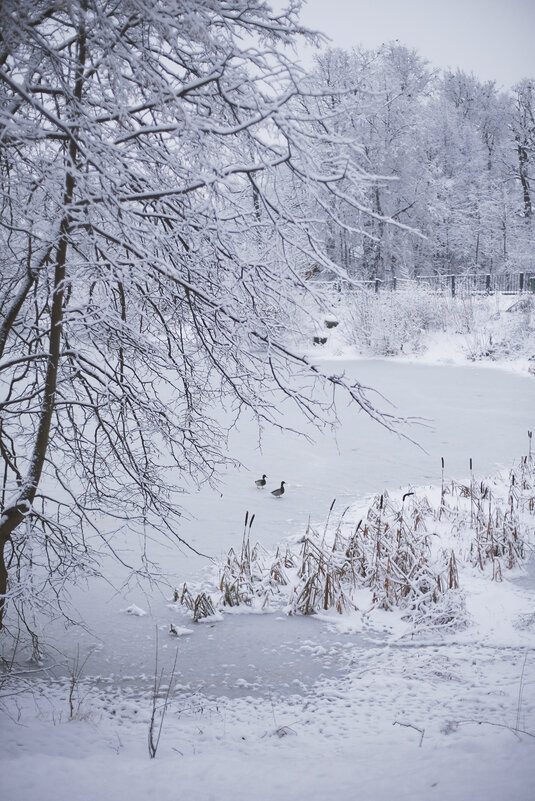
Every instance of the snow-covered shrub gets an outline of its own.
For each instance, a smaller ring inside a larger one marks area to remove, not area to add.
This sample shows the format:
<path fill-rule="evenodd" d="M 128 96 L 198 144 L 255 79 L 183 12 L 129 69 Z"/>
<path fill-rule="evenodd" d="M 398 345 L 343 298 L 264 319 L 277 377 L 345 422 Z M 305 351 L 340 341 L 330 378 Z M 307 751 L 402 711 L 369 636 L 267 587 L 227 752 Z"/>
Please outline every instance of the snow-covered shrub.
<path fill-rule="evenodd" d="M 483 571 L 489 571 L 494 580 L 502 581 L 504 572 L 522 564 L 528 556 L 529 550 L 531 524 L 528 519 L 535 511 L 535 463 L 530 447 L 529 451 L 510 472 L 507 480 L 498 483 L 494 488 L 490 483 L 471 480 L 468 484 L 452 482 L 450 487 L 443 489 L 438 519 L 445 517 L 456 534 L 465 559 Z M 531 447 L 531 432 L 528 433 Z"/>
<path fill-rule="evenodd" d="M 327 547 L 317 532 L 309 530 L 303 540 L 299 560 L 300 564 L 287 609 L 289 614 L 313 614 L 322 610 L 326 611 L 333 608 L 340 613 L 356 607 L 350 600 L 349 590 L 354 582 L 349 580 L 345 568 L 345 558 L 346 542 L 336 535 L 332 547 Z"/>
<path fill-rule="evenodd" d="M 213 616 L 216 612 L 212 599 L 207 593 L 203 592 L 194 597 L 190 592 L 185 583 L 180 598 L 180 604 L 183 605 L 192 612 L 194 622 Z M 174 631 L 172 626 L 171 631 L 176 634 L 176 628 Z M 177 600 L 176 593 L 175 594 L 175 600 Z"/>
<path fill-rule="evenodd" d="M 258 595 L 264 595 L 265 591 L 264 582 L 259 582 L 259 576 L 265 572 L 265 568 L 260 556 L 261 549 L 258 544 L 251 550 L 249 538 L 244 538 L 241 557 L 239 558 L 232 547 L 228 553 L 226 562 L 222 570 L 218 588 L 222 594 L 221 602 L 225 606 L 233 607 L 245 604 L 250 606 Z"/>
<path fill-rule="evenodd" d="M 473 361 L 504 359 L 510 359 L 524 355 L 535 356 L 535 320 L 534 307 L 531 298 L 525 298 L 526 303 L 518 301 L 511 306 L 510 299 L 502 297 L 500 300 L 501 308 L 493 307 L 492 299 L 482 298 L 472 299 L 472 320 L 470 328 L 466 331 L 465 346 L 466 355 Z"/>
<path fill-rule="evenodd" d="M 535 356 L 535 305 L 530 297 L 512 303 L 511 297 L 502 295 L 484 296 L 438 294 L 416 284 L 412 289 L 374 292 L 368 289 L 349 293 L 342 299 L 345 335 L 348 343 L 365 355 L 390 356 L 423 352 L 438 339 L 442 341 L 445 335 L 465 357 L 472 361 Z"/>
<path fill-rule="evenodd" d="M 366 290 L 349 295 L 347 299 L 348 331 L 348 340 L 362 352 L 372 355 L 395 355 L 401 352 L 417 352 L 421 347 L 421 343 L 426 331 L 444 328 L 444 300 L 423 289 L 416 288 L 410 291 L 386 292 L 376 293 Z"/>

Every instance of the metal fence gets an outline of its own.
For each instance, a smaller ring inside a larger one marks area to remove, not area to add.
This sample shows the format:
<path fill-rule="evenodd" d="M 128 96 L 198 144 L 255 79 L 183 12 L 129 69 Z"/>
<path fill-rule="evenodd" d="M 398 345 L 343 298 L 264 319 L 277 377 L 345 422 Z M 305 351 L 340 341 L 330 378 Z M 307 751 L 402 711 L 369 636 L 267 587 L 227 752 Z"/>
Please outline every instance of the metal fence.
<path fill-rule="evenodd" d="M 535 293 L 535 273 L 518 273 L 484 274 L 459 274 L 424 276 L 419 276 L 411 279 L 394 277 L 385 279 L 359 280 L 350 281 L 344 280 L 337 280 L 333 282 L 316 282 L 324 284 L 330 283 L 340 292 L 350 292 L 365 289 L 377 292 L 384 291 L 409 291 L 418 288 L 426 289 L 437 294 L 464 295 L 491 294 L 498 293 L 515 295 L 530 292 Z"/>

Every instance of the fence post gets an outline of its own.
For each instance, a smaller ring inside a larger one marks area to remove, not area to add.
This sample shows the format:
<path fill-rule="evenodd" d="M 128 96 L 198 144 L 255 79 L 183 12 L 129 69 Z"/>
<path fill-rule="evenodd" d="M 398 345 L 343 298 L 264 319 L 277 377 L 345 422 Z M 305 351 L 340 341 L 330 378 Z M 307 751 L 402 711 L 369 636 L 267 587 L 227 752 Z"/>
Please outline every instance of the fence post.
<path fill-rule="evenodd" d="M 391 287 L 392 285 L 392 291 L 396 291 L 397 287 L 397 280 L 396 276 L 393 276 L 392 278 L 392 282 Z"/>
<path fill-rule="evenodd" d="M 486 290 L 487 294 L 490 294 L 491 290 L 491 278 L 490 274 L 487 274 L 486 277 Z"/>
<path fill-rule="evenodd" d="M 378 293 L 379 291 L 379 284 L 380 282 L 378 278 L 376 278 L 375 281 L 375 292 Z"/>
<path fill-rule="evenodd" d="M 519 288 L 520 294 L 522 294 L 524 290 L 524 273 L 520 273 L 519 278 Z"/>
<path fill-rule="evenodd" d="M 456 292 L 455 283 L 455 277 L 453 274 L 451 277 L 451 293 L 452 297 L 455 297 Z"/>

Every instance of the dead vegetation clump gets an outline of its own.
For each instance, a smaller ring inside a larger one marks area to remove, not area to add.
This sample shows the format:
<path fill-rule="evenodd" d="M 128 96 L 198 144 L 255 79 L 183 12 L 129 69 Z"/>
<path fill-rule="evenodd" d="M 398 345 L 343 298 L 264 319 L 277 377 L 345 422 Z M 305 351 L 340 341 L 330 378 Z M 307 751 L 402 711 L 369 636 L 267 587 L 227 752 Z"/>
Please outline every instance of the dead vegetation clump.
<path fill-rule="evenodd" d="M 459 575 L 462 565 L 471 565 L 498 582 L 504 579 L 504 572 L 521 564 L 526 558 L 533 525 L 529 519 L 535 512 L 535 465 L 531 450 L 531 434 L 529 452 L 510 473 L 504 490 L 502 486 L 474 480 L 471 462 L 469 483 L 442 482 L 438 502 L 434 505 L 426 498 L 407 491 L 397 502 L 386 492 L 373 498 L 365 514 L 356 524 L 347 520 L 347 508 L 335 526 L 330 524 L 330 514 L 322 534 L 309 526 L 301 540 L 281 546 L 271 556 L 258 544 L 251 548 L 250 537 L 254 517 L 246 513 L 240 554 L 231 549 L 220 571 L 216 593 L 212 597 L 203 592 L 194 599 L 185 585 L 179 601 L 194 613 L 194 621 L 214 613 L 217 608 L 244 606 L 262 608 L 274 603 L 283 606 L 288 614 L 345 613 L 360 609 L 364 611 L 398 609 L 419 628 L 449 628 L 463 625 L 466 619 Z"/>

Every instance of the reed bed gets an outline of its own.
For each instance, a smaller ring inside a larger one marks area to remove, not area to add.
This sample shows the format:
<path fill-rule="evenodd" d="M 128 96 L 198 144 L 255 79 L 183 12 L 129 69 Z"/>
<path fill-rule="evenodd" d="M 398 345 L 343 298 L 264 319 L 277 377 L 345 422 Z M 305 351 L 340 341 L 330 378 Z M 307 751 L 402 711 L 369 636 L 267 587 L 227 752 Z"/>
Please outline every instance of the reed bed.
<path fill-rule="evenodd" d="M 322 532 L 309 526 L 302 538 L 279 546 L 274 553 L 269 553 L 259 544 L 251 545 L 251 531 L 255 516 L 246 512 L 241 551 L 230 550 L 218 573 L 217 583 L 212 592 L 203 592 L 194 597 L 185 585 L 181 593 L 175 592 L 175 600 L 190 609 L 196 621 L 232 607 L 264 608 L 275 605 L 290 615 L 300 614 L 370 612 L 374 609 L 397 610 L 420 627 L 456 627 L 466 623 L 460 575 L 463 567 L 478 570 L 492 581 L 502 581 L 507 573 L 524 562 L 533 545 L 535 506 L 535 461 L 531 449 L 532 435 L 528 431 L 529 449 L 507 476 L 488 481 L 475 480 L 470 462 L 470 482 L 443 481 L 439 489 L 428 496 L 409 491 L 400 498 L 391 497 L 386 491 L 374 497 L 363 515 L 355 522 L 348 507 L 337 521 L 331 522 L 331 513 Z"/>

